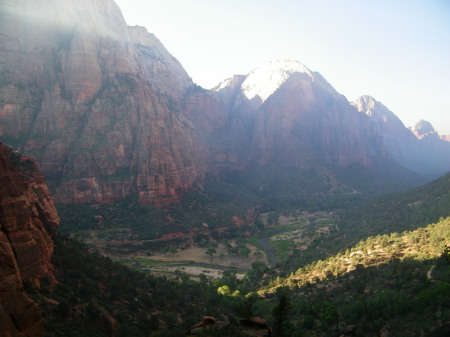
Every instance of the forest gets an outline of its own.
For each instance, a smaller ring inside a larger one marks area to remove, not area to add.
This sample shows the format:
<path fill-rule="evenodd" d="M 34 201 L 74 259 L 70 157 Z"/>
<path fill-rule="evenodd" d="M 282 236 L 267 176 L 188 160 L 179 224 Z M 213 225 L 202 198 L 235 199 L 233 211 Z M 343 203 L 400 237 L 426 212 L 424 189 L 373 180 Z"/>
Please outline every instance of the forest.
<path fill-rule="evenodd" d="M 306 250 L 293 249 L 286 259 L 274 265 L 255 260 L 242 276 L 234 270 L 223 270 L 217 279 L 201 273 L 197 279 L 179 269 L 170 275 L 156 275 L 136 265 L 124 265 L 100 254 L 88 245 L 62 234 L 57 237 L 54 262 L 59 282 L 55 287 L 28 288 L 31 295 L 43 308 L 47 320 L 46 327 L 48 336 L 184 336 L 205 317 L 212 317 L 225 324 L 214 324 L 196 329 L 196 336 L 252 336 L 252 332 L 239 323 L 252 317 L 259 317 L 267 321 L 273 336 L 388 336 L 447 336 L 450 330 L 450 241 L 449 192 L 449 174 L 439 180 L 414 190 L 368 199 L 352 208 L 343 208 L 338 212 L 337 231 L 313 241 Z M 215 251 L 210 250 L 211 261 Z"/>

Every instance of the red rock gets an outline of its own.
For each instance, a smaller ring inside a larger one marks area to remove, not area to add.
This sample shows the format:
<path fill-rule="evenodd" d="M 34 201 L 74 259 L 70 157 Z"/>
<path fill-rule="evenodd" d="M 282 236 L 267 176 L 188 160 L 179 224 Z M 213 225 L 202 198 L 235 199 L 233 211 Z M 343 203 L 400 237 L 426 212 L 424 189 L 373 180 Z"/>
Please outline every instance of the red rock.
<path fill-rule="evenodd" d="M 186 91 L 195 85 L 180 64 L 154 36 L 141 27 L 127 27 L 119 9 L 113 1 L 83 2 L 82 9 L 76 0 L 61 1 L 31 2 L 20 0 L 8 2 L 7 18 L 2 18 L 2 29 L 4 48 L 0 49 L 0 63 L 8 65 L 6 83 L 0 84 L 0 137 L 9 139 L 24 152 L 33 156 L 51 182 L 56 201 L 76 203 L 92 201 L 109 202 L 132 195 L 136 196 L 141 204 L 162 206 L 175 201 L 197 181 L 202 179 L 205 170 L 203 157 L 196 133 L 183 108 Z M 29 20 L 41 16 L 44 20 Z"/>
<path fill-rule="evenodd" d="M 29 298 L 24 291 L 24 281 L 38 287 L 45 276 L 50 282 L 54 282 L 53 268 L 50 261 L 53 251 L 53 242 L 51 237 L 59 223 L 59 219 L 42 174 L 38 170 L 36 165 L 30 158 L 22 157 L 19 165 L 24 168 L 22 174 L 18 172 L 6 154 L 6 149 L 0 142 L 0 258 L 1 262 L 0 275 L 0 331 L 13 336 L 42 336 L 42 318 L 38 305 Z"/>

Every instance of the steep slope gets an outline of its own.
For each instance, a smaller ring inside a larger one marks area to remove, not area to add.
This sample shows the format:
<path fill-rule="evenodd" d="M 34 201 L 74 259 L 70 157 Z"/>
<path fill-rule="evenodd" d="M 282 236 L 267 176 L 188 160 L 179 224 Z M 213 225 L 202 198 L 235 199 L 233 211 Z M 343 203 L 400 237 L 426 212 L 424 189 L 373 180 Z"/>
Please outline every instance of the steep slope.
<path fill-rule="evenodd" d="M 420 174 L 433 177 L 437 177 L 449 171 L 450 167 L 450 143 L 440 138 L 429 122 L 421 121 L 415 126 L 414 130 L 410 130 L 389 110 L 382 104 L 369 96 L 362 96 L 352 103 L 359 111 L 364 113 L 369 116 L 373 127 L 376 131 L 383 139 L 383 143 L 391 156 L 402 165 Z"/>
<path fill-rule="evenodd" d="M 449 173 L 431 182 L 417 188 L 406 191 L 380 196 L 372 200 L 365 201 L 356 207 L 345 210 L 341 214 L 342 223 L 341 226 L 345 231 L 359 233 L 362 235 L 375 235 L 381 233 L 389 233 L 394 231 L 411 230 L 429 223 L 438 221 L 440 217 L 446 217 L 450 216 L 450 173 Z M 363 226 L 357 225 L 363 223 Z"/>
<path fill-rule="evenodd" d="M 443 218 L 450 216 L 450 172 L 440 178 L 419 187 L 405 191 L 381 195 L 370 199 L 355 201 L 338 211 L 338 231 L 324 240 L 322 239 L 306 250 L 297 251 L 290 256 L 289 260 L 283 267 L 284 271 L 289 271 L 313 260 L 335 254 L 354 245 L 370 236 L 382 235 L 411 230 L 415 230 L 430 223 L 436 222 Z M 320 250 L 315 249 L 320 245 Z"/>
<path fill-rule="evenodd" d="M 163 205 L 174 201 L 196 181 L 203 176 L 204 168 L 201 150 L 190 121 L 185 117 L 182 107 L 185 91 L 194 84 L 177 60 L 171 56 L 155 36 L 140 27 L 127 27 L 119 8 L 112 0 L 55 1 L 36 2 L 8 0 L 2 4 L 0 59 L 0 137 L 38 160 L 43 171 L 49 179 L 57 201 L 70 202 L 98 201 L 107 202 L 137 194 L 140 203 L 144 205 Z"/>
<path fill-rule="evenodd" d="M 379 184 L 382 188 L 395 181 L 408 185 L 412 183 L 405 181 L 414 176 L 391 159 L 379 134 L 371 123 L 369 117 L 356 109 L 341 95 L 317 72 L 313 72 L 298 61 L 275 61 L 254 70 L 246 76 L 237 76 L 222 83 L 214 89 L 216 95 L 226 107 L 227 117 L 224 125 L 217 134 L 216 139 L 220 139 L 221 146 L 217 146 L 213 143 L 209 144 L 211 152 L 215 153 L 213 165 L 235 169 L 262 167 L 266 166 L 283 168 L 281 175 L 287 176 L 286 169 L 315 170 L 325 172 L 315 179 L 322 183 L 328 181 L 328 190 L 346 189 L 347 191 L 365 189 L 362 185 L 357 186 L 350 181 L 354 178 L 361 177 L 360 181 L 368 181 L 369 174 L 384 176 L 389 180 Z M 353 169 L 353 177 L 344 182 L 340 179 L 347 174 L 339 174 Z"/>
<path fill-rule="evenodd" d="M 119 9 L 112 0 L 31 2 L 6 0 L 2 6 L 0 50 L 0 138 L 37 159 L 48 180 L 56 201 L 65 203 L 110 202 L 131 196 L 142 205 L 164 206 L 176 202 L 186 192 L 201 184 L 207 170 L 215 175 L 226 170 L 260 170 L 259 176 L 280 167 L 279 175 L 289 179 L 286 169 L 314 170 L 315 182 L 326 182 L 323 192 L 342 190 L 349 192 L 364 189 L 364 183 L 355 185 L 351 180 L 358 176 L 360 182 L 368 181 L 368 177 L 387 176 L 386 183 L 379 184 L 380 190 L 401 188 L 418 179 L 393 162 L 382 139 L 367 115 L 356 109 L 319 74 L 296 61 L 277 61 L 256 69 L 246 76 L 236 76 L 210 92 L 195 86 L 180 64 L 154 36 L 141 27 L 127 27 Z M 353 178 L 345 182 L 335 175 L 340 170 L 353 169 Z M 274 185 L 286 185 L 283 180 Z"/>
<path fill-rule="evenodd" d="M 374 166 L 376 162 L 385 156 L 384 150 L 377 142 L 379 141 L 372 131 L 364 116 L 349 108 L 347 101 L 329 86 L 321 85 L 324 80 L 318 75 L 322 81 L 317 82 L 300 73 L 295 73 L 274 93 L 266 100 L 256 118 L 252 149 L 254 158 L 260 162 L 279 161 L 291 166 L 304 167 L 311 167 L 320 164 L 334 164 L 338 166 L 348 166 L 352 164 L 360 164 L 366 166 Z"/>
<path fill-rule="evenodd" d="M 261 164 L 275 162 L 288 166 L 308 168 L 320 164 L 334 164 L 340 166 L 347 166 L 357 163 L 368 167 L 387 156 L 377 137 L 373 132 L 366 117 L 351 107 L 343 96 L 337 93 L 325 79 L 318 73 L 311 71 L 298 61 L 274 61 L 253 71 L 240 81 L 225 82 L 215 89 L 220 98 L 228 108 L 230 119 L 241 125 L 241 129 L 229 132 L 240 133 L 236 141 L 250 145 L 247 149 L 252 160 Z M 236 125 L 229 124 L 231 130 Z"/>
<path fill-rule="evenodd" d="M 36 303 L 31 300 L 24 292 L 24 284 L 27 283 L 35 287 L 39 287 L 42 279 L 45 278 L 51 282 L 54 282 L 53 268 L 50 261 L 53 251 L 53 242 L 51 238 L 60 222 L 42 175 L 38 170 L 36 165 L 31 159 L 9 152 L 14 159 L 15 167 L 7 154 L 8 150 L 0 143 L 0 258 L 1 262 L 0 275 L 0 330 L 4 336 L 41 336 L 43 319 Z"/>
<path fill-rule="evenodd" d="M 339 254 L 315 261 L 295 271 L 285 278 L 271 276 L 272 282 L 266 287 L 259 290 L 260 294 L 266 296 L 278 290 L 287 295 L 294 307 L 287 320 L 299 320 L 299 324 L 290 328 L 290 334 L 301 331 L 302 336 L 322 336 L 339 335 L 368 336 L 390 336 L 391 334 L 401 336 L 447 336 L 450 329 L 449 313 L 450 289 L 450 257 L 448 243 L 450 239 L 450 217 L 416 230 L 370 237 L 354 246 Z"/>

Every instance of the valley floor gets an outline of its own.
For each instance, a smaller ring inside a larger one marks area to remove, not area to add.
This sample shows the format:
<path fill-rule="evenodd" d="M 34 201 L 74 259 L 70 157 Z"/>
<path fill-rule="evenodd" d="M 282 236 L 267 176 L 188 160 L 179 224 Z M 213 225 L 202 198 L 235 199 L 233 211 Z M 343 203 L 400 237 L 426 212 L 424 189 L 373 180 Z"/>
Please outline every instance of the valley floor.
<path fill-rule="evenodd" d="M 251 267 L 253 263 L 258 262 L 273 266 L 286 260 L 293 250 L 307 250 L 316 238 L 328 236 L 332 231 L 337 230 L 336 220 L 334 214 L 326 212 L 321 212 L 310 214 L 295 211 L 288 215 L 281 215 L 274 218 L 273 214 L 267 213 L 261 214 L 259 218 L 264 225 L 263 229 L 229 240 L 217 241 L 212 238 L 212 231 L 203 231 L 204 235 L 208 237 L 208 244 L 200 246 L 193 240 L 194 233 L 176 233 L 154 240 L 120 240 L 102 241 L 98 240 L 96 230 L 85 233 L 85 242 L 96 249 L 103 255 L 107 256 L 134 269 L 140 270 L 154 274 L 175 277 L 182 272 L 197 280 L 202 274 L 210 278 L 220 278 L 224 270 L 235 271 L 238 278 L 242 277 Z M 147 242 L 160 242 L 162 247 L 158 250 L 151 250 L 144 248 Z M 177 246 L 170 241 L 175 238 L 183 243 Z M 208 248 L 212 250 L 208 254 Z"/>

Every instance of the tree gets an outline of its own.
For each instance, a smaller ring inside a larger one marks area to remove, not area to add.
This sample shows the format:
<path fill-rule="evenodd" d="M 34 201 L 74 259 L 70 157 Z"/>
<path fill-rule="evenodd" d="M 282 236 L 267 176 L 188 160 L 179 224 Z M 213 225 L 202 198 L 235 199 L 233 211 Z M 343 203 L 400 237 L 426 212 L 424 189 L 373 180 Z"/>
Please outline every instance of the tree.
<path fill-rule="evenodd" d="M 252 294 L 247 295 L 243 301 L 239 303 L 239 312 L 241 316 L 248 318 L 254 316 L 254 311 L 253 307 L 254 303 L 258 300 L 258 296 L 254 293 L 250 293 Z"/>
<path fill-rule="evenodd" d="M 211 263 L 213 260 L 213 255 L 216 254 L 216 249 L 212 247 L 210 247 L 206 249 L 205 254 L 209 255 L 211 259 Z"/>
<path fill-rule="evenodd" d="M 256 251 L 252 254 L 256 257 L 257 261 L 262 260 L 264 256 L 264 254 L 260 251 Z"/>
<path fill-rule="evenodd" d="M 274 309 L 273 310 L 272 314 L 275 320 L 275 326 L 276 336 L 280 337 L 283 336 L 282 330 L 283 326 L 287 321 L 290 308 L 291 307 L 289 299 L 286 293 L 282 291 L 279 292 L 278 302 Z"/>
<path fill-rule="evenodd" d="M 327 325 L 325 326 L 329 326 L 336 322 L 336 330 L 338 330 L 338 324 L 339 314 L 336 308 L 333 304 L 328 302 L 324 302 L 320 307 L 320 313 L 319 313 L 322 318 L 323 324 Z"/>
<path fill-rule="evenodd" d="M 251 268 L 247 273 L 245 279 L 249 286 L 254 286 L 258 284 L 261 280 L 266 272 L 268 271 L 268 267 L 265 263 L 261 262 L 254 262 L 251 264 Z"/>
<path fill-rule="evenodd" d="M 249 254 L 250 256 L 251 251 L 246 245 L 242 245 L 244 246 L 241 246 L 238 252 L 239 256 L 243 257 L 248 258 Z"/>

